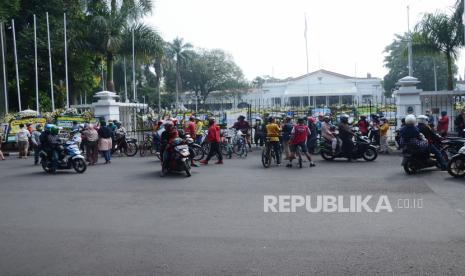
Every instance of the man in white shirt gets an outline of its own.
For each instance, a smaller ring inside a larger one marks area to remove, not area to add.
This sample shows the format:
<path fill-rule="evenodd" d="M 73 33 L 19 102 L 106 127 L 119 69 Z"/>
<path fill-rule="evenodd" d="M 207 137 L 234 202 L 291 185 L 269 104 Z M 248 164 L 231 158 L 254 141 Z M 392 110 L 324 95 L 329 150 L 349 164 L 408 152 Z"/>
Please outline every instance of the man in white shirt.
<path fill-rule="evenodd" d="M 19 158 L 26 159 L 27 157 L 28 150 L 29 144 L 29 139 L 31 135 L 29 131 L 24 127 L 24 123 L 19 125 L 20 130 L 16 133 L 16 141 L 18 146 L 19 152 Z"/>

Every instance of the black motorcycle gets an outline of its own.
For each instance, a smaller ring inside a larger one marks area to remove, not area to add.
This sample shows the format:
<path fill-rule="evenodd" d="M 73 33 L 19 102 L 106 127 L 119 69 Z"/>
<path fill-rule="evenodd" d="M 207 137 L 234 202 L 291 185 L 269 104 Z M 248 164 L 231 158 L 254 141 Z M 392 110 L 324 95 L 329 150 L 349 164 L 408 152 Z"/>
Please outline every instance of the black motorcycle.
<path fill-rule="evenodd" d="M 195 143 L 194 139 L 189 136 L 191 135 L 186 135 L 185 140 L 185 141 L 189 148 L 190 154 L 190 158 L 195 161 L 199 161 L 202 160 L 207 153 L 204 151 L 203 147 Z"/>
<path fill-rule="evenodd" d="M 355 138 L 352 156 L 350 158 L 357 159 L 362 158 L 367 161 L 374 161 L 378 155 L 377 150 L 375 146 L 371 145 L 370 141 L 367 136 L 363 136 L 356 132 Z M 320 145 L 320 154 L 322 158 L 328 161 L 332 161 L 336 158 L 348 158 L 350 157 L 344 154 L 342 150 L 342 144 L 338 138 L 338 142 L 335 153 L 333 154 L 331 145 L 331 141 L 321 138 Z"/>
<path fill-rule="evenodd" d="M 435 146 L 439 147 L 443 155 L 445 160 L 448 161 L 456 155 L 463 146 L 465 146 L 465 138 L 455 137 L 448 137 L 443 139 Z"/>
<path fill-rule="evenodd" d="M 456 178 L 460 178 L 465 176 L 465 146 L 458 151 L 458 153 L 451 158 L 448 164 L 448 173 L 452 176 Z"/>
<path fill-rule="evenodd" d="M 116 139 L 115 140 L 115 145 L 112 149 L 112 153 L 113 155 L 116 151 L 120 151 L 120 153 L 124 153 L 126 156 L 131 157 L 136 155 L 138 151 L 139 146 L 138 148 L 137 140 L 134 138 L 129 138 L 124 135 L 125 136 L 121 136 Z"/>
<path fill-rule="evenodd" d="M 161 175 L 162 177 L 171 172 L 186 172 L 187 177 L 191 177 L 190 156 L 189 145 L 183 143 L 181 138 L 177 138 L 181 141 L 175 141 L 169 150 L 171 151 L 169 160 L 164 160 L 162 163 L 162 170 Z"/>
<path fill-rule="evenodd" d="M 434 155 L 431 154 L 429 150 L 419 150 L 417 147 L 407 146 L 402 152 L 403 159 L 401 164 L 406 174 L 411 175 L 415 174 L 419 171 L 423 169 L 435 167 L 439 168 L 441 167 L 439 163 L 436 159 Z"/>

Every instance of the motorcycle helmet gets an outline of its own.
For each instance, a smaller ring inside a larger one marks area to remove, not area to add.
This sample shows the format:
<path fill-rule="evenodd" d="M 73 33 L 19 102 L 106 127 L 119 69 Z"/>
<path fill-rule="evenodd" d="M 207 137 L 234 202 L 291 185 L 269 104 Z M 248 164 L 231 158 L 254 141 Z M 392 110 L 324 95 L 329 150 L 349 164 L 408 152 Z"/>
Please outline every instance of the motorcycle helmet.
<path fill-rule="evenodd" d="M 36 130 L 39 131 L 43 130 L 42 129 L 42 125 L 41 124 L 37 124 L 36 126 Z"/>
<path fill-rule="evenodd" d="M 274 118 L 273 116 L 269 116 L 268 119 L 269 124 L 270 123 L 273 122 Z"/>
<path fill-rule="evenodd" d="M 173 141 L 173 146 L 177 146 L 181 144 L 183 141 L 181 138 L 175 138 Z"/>
<path fill-rule="evenodd" d="M 165 130 L 170 131 L 171 131 L 173 127 L 173 123 L 171 121 L 167 121 L 164 125 Z"/>
<path fill-rule="evenodd" d="M 59 131 L 58 127 L 54 126 L 52 126 L 50 130 L 51 134 L 54 135 L 58 135 Z"/>
<path fill-rule="evenodd" d="M 304 123 L 305 119 L 306 118 L 298 118 L 297 123 L 301 124 Z"/>
<path fill-rule="evenodd" d="M 425 115 L 419 115 L 417 118 L 418 125 L 419 124 L 426 124 L 428 121 L 428 117 Z"/>
<path fill-rule="evenodd" d="M 406 125 L 415 125 L 416 123 L 416 119 L 415 115 L 411 114 L 410 114 L 405 117 L 405 121 Z"/>
<path fill-rule="evenodd" d="M 317 122 L 315 121 L 317 120 L 313 117 L 310 116 L 307 118 L 308 122 L 313 123 Z"/>
<path fill-rule="evenodd" d="M 241 115 L 238 117 L 238 119 L 239 121 L 244 120 L 245 120 L 245 116 Z"/>
<path fill-rule="evenodd" d="M 345 114 L 344 114 L 340 116 L 340 121 L 343 123 L 349 123 L 349 116 Z"/>
<path fill-rule="evenodd" d="M 50 131 L 53 125 L 54 126 L 53 124 L 52 124 L 46 124 L 45 126 L 45 130 L 49 130 Z"/>

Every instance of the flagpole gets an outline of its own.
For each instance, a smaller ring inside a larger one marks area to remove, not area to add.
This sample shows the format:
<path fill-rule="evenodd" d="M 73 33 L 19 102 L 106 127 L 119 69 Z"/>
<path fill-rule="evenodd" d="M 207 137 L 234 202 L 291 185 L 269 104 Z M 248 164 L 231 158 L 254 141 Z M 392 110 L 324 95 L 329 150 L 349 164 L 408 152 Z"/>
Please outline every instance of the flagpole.
<path fill-rule="evenodd" d="M 13 35 L 14 53 L 15 63 L 16 75 L 16 79 L 18 98 L 18 103 L 20 113 L 22 111 L 21 104 L 20 90 L 19 77 L 18 65 L 17 50 L 16 41 L 15 28 L 14 19 L 12 19 L 12 29 Z"/>
<path fill-rule="evenodd" d="M 309 73 L 309 66 L 308 49 L 307 32 L 307 26 L 306 13 L 304 13 L 305 25 L 304 38 L 305 36 L 305 42 L 306 60 L 306 70 L 307 76 Z M 308 102 L 308 106 L 311 106 L 310 99 L 311 99 L 310 94 L 308 79 L 308 75 L 307 77 L 307 90 Z"/>
<path fill-rule="evenodd" d="M 134 102 L 136 102 L 137 97 L 136 92 L 136 88 L 135 69 L 135 54 L 134 37 L 134 28 L 133 26 L 132 35 L 132 56 L 133 74 L 133 94 Z"/>
<path fill-rule="evenodd" d="M 66 92 L 66 107 L 69 108 L 69 93 L 68 76 L 68 71 L 67 52 L 67 36 L 66 17 L 66 13 L 64 13 L 64 42 L 65 60 L 65 74 Z"/>
<path fill-rule="evenodd" d="M 37 52 L 37 31 L 36 16 L 34 13 L 33 17 L 34 29 L 34 52 L 35 74 L 35 78 L 36 106 L 37 115 L 41 114 L 40 113 L 39 98 L 38 79 L 38 71 Z"/>
<path fill-rule="evenodd" d="M 126 59 L 124 55 L 123 59 L 124 73 L 125 94 L 125 102 L 129 102 L 128 98 L 127 89 L 127 82 L 126 65 Z"/>
<path fill-rule="evenodd" d="M 49 21 L 48 12 L 46 12 L 46 18 L 47 32 L 48 44 L 49 62 L 50 80 L 51 95 L 52 105 L 52 110 L 54 113 L 55 109 L 54 95 L 53 84 L 53 79 L 52 64 L 51 47 L 50 40 L 50 36 Z"/>
<path fill-rule="evenodd" d="M 408 34 L 408 62 L 409 76 L 412 77 L 413 75 L 413 69 L 412 52 L 412 38 L 411 36 L 409 19 L 410 9 L 408 5 L 407 7 L 407 16 Z"/>
<path fill-rule="evenodd" d="M 3 76 L 4 91 L 5 109 L 5 113 L 7 113 L 9 112 L 8 107 L 8 95 L 7 86 L 6 69 L 4 48 L 4 22 L 1 22 L 0 27 L 0 32 L 1 46 L 2 56 Z"/>

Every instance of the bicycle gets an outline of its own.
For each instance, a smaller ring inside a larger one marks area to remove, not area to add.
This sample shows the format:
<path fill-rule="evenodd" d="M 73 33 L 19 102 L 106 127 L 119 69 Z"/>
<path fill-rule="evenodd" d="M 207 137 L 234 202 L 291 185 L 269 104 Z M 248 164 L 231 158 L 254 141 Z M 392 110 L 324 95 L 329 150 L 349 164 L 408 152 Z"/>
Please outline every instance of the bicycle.
<path fill-rule="evenodd" d="M 266 139 L 264 150 L 263 148 L 262 153 L 262 164 L 264 167 L 265 168 L 269 168 L 273 162 L 274 159 L 277 163 L 276 154 L 273 147 L 270 144 L 269 138 Z"/>
<path fill-rule="evenodd" d="M 237 156 L 242 157 L 247 157 L 248 150 L 247 149 L 247 144 L 245 136 L 247 136 L 240 131 L 238 131 L 236 135 L 237 138 L 238 136 L 236 143 L 234 143 L 233 150 L 233 151 Z"/>
<path fill-rule="evenodd" d="M 145 136 L 144 140 L 141 144 L 139 153 L 141 157 L 144 157 L 148 151 L 152 155 L 154 152 L 153 141 L 153 137 L 151 133 L 146 133 Z"/>

